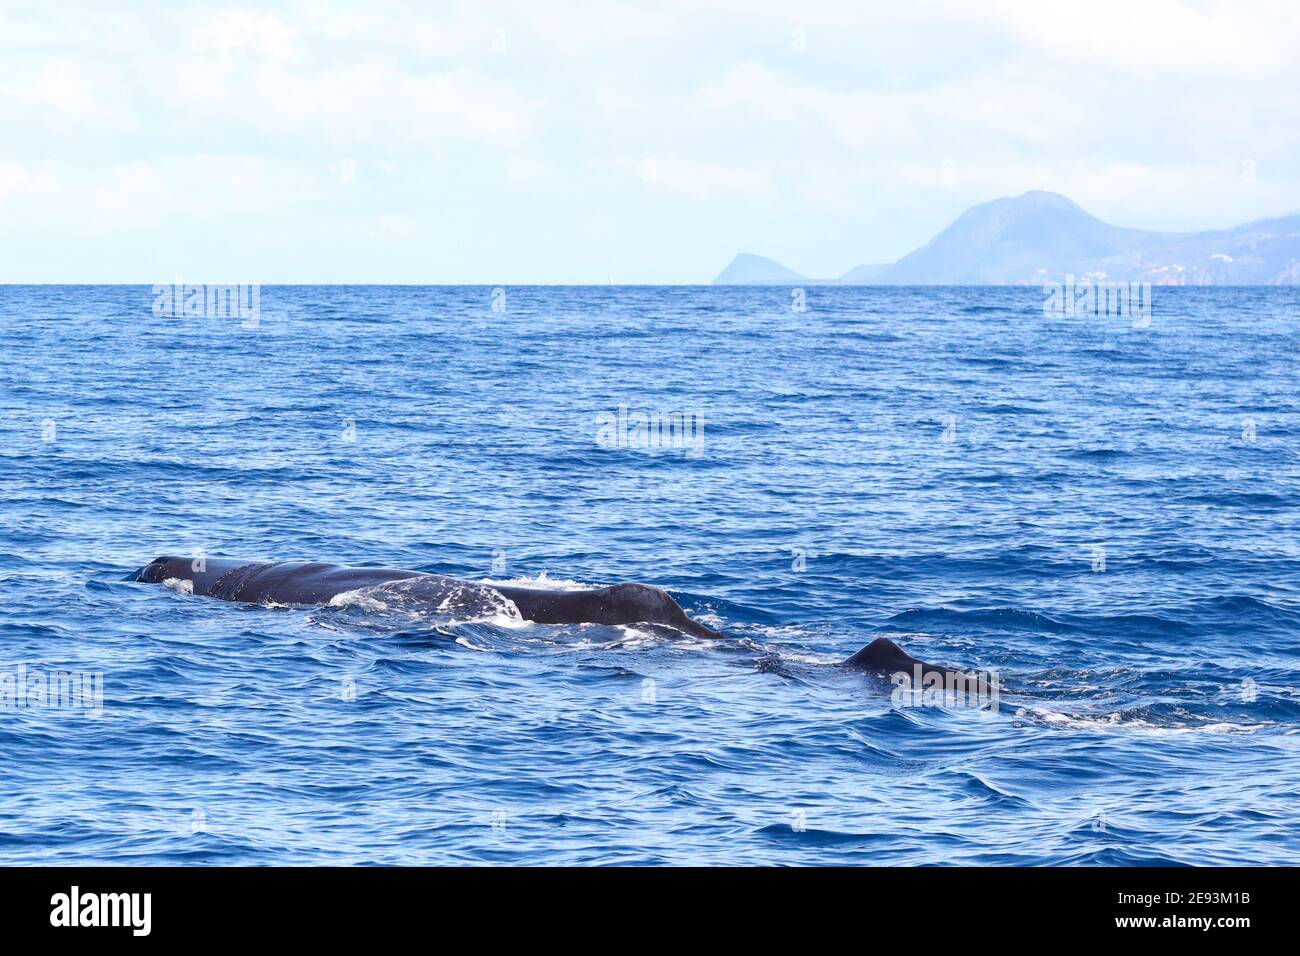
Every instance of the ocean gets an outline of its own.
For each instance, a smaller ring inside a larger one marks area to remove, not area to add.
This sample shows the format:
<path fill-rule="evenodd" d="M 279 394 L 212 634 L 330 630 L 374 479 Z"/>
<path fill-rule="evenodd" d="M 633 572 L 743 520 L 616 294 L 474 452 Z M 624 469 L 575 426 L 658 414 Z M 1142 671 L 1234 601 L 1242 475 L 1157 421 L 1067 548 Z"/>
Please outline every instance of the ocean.
<path fill-rule="evenodd" d="M 160 309 L 149 286 L 0 286 L 0 753 L 0 861 L 10 864 L 1294 864 L 1300 861 L 1300 693 L 1300 292 L 1284 288 L 1155 288 L 1149 318 L 1045 313 L 1043 289 L 784 287 L 261 287 L 254 320 Z M 433 571 L 479 580 L 580 588 L 633 580 L 661 586 L 728 639 L 719 643 L 635 627 L 547 626 L 358 598 L 312 608 L 241 606 L 133 582 L 134 571 L 160 554 L 334 561 Z M 907 700 L 887 680 L 836 665 L 881 635 L 926 660 L 997 675 L 993 700 Z"/>

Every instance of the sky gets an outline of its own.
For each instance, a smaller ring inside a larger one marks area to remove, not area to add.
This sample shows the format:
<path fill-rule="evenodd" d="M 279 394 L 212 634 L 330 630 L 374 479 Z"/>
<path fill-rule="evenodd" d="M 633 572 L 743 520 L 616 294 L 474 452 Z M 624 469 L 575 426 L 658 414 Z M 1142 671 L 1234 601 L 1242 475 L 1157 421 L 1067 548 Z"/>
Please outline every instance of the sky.
<path fill-rule="evenodd" d="M 1300 208 L 1300 3 L 1134 0 L 1085 2 L 679 2 L 261 3 L 59 3 L 0 0 L 0 282 L 352 282 L 356 283 L 708 283 L 739 251 L 766 255 L 810 276 L 835 276 L 859 264 L 893 261 L 934 235 L 970 205 L 1032 189 L 1055 190 L 1116 225 L 1172 230 L 1224 227 Z"/>

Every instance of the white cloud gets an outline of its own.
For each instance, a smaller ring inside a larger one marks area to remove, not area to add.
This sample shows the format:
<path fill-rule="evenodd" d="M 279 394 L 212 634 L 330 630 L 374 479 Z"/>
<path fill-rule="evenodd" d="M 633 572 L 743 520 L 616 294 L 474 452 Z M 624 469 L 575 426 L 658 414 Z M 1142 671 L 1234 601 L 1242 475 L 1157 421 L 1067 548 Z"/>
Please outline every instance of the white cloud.
<path fill-rule="evenodd" d="M 332 168 L 341 183 L 346 184 L 355 183 L 357 176 L 358 165 L 355 159 L 344 159 L 336 163 Z"/>
<path fill-rule="evenodd" d="M 13 3 L 0 12 L 0 197 L 9 227 L 0 238 L 0 262 L 23 250 L 21 236 L 43 233 L 57 254 L 23 261 L 67 265 L 81 253 L 87 270 L 109 261 L 84 236 L 122 235 L 121 256 L 138 255 L 150 274 L 170 255 L 261 256 L 272 276 L 427 279 L 434 246 L 442 278 L 487 281 L 669 278 L 704 279 L 740 248 L 785 254 L 807 266 L 897 257 L 974 202 L 1038 187 L 1062 191 L 1101 216 L 1130 225 L 1171 228 L 1219 225 L 1300 209 L 1300 101 L 1288 93 L 1300 85 L 1300 12 L 1285 3 L 1099 2 L 1090 3 L 930 0 L 902 5 L 744 0 L 638 6 L 588 3 L 461 5 L 290 0 L 266 7 L 198 0 L 183 6 L 155 3 L 124 13 L 91 2 L 69 8 Z M 177 242 L 178 231 L 200 224 L 208 239 Z M 790 48 L 794 29 L 805 31 L 806 53 Z M 1255 161 L 1256 182 L 1241 180 L 1244 158 Z M 654 159 L 653 183 L 643 181 L 646 158 Z"/>
<path fill-rule="evenodd" d="M 57 165 L 52 159 L 38 163 L 0 162 L 0 202 L 22 193 L 54 193 L 59 185 Z"/>
<path fill-rule="evenodd" d="M 225 59 L 241 55 L 288 61 L 300 59 L 299 31 L 276 14 L 241 8 L 227 8 L 205 18 L 190 30 L 191 49 L 197 53 L 211 53 Z"/>
<path fill-rule="evenodd" d="M 624 164 L 629 176 L 635 176 L 649 189 L 661 189 L 701 202 L 725 198 L 738 198 L 754 202 L 764 202 L 770 199 L 773 189 L 770 177 L 766 170 L 755 164 L 704 162 L 678 156 L 650 156 Z"/>
<path fill-rule="evenodd" d="M 1297 22 L 1295 8 L 1266 2 L 1234 4 L 1230 0 L 1202 5 L 1171 0 L 1093 0 L 1087 3 L 1029 3 L 1000 0 L 993 5 L 995 16 L 1037 52 L 1098 68 L 1138 74 L 1204 74 L 1223 76 L 1270 73 L 1294 61 Z"/>

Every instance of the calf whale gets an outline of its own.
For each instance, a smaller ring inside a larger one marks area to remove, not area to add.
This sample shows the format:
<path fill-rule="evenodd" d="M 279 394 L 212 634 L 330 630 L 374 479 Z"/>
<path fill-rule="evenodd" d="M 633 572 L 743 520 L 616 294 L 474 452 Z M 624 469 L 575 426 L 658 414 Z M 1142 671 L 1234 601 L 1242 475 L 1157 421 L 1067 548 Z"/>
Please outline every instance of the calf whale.
<path fill-rule="evenodd" d="M 191 593 L 235 602 L 304 605 L 326 604 L 340 595 L 360 589 L 389 585 L 400 586 L 403 595 L 436 608 L 501 608 L 501 598 L 513 604 L 523 619 L 544 624 L 593 623 L 611 625 L 658 624 L 701 638 L 722 638 L 726 636 L 690 618 L 664 589 L 630 582 L 591 590 L 560 590 L 484 584 L 431 573 L 394 569 L 344 566 L 317 562 L 261 562 L 230 559 L 165 556 L 156 558 L 137 573 L 134 580 L 147 583 L 167 583 Z M 961 671 L 918 661 L 888 638 L 877 638 L 840 665 L 855 670 L 887 674 L 905 673 L 916 680 L 933 675 L 942 680 L 964 675 Z"/>

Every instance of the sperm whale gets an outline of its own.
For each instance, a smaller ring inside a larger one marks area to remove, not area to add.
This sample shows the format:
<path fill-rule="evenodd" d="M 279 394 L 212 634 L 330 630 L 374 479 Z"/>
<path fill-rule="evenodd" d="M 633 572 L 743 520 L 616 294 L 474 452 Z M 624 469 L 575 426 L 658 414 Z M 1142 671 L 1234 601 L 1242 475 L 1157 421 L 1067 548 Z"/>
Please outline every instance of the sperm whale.
<path fill-rule="evenodd" d="M 624 583 L 590 590 L 561 590 L 488 584 L 423 572 L 371 567 L 353 567 L 317 562 L 263 562 L 232 559 L 160 556 L 139 570 L 134 579 L 146 583 L 167 583 L 190 593 L 235 602 L 298 605 L 325 604 L 348 592 L 401 582 L 404 594 L 436 608 L 453 606 L 459 610 L 500 608 L 501 598 L 513 604 L 523 619 L 544 624 L 594 623 L 611 625 L 660 624 L 696 637 L 720 639 L 726 636 L 690 618 L 666 591 L 646 584 Z M 925 663 L 913 657 L 886 637 L 872 641 L 841 664 L 848 669 L 885 674 L 904 673 L 917 679 L 934 676 L 943 681 L 963 674 L 955 669 Z"/>
<path fill-rule="evenodd" d="M 665 590 L 643 584 L 625 583 L 597 589 L 572 591 L 484 584 L 441 575 L 405 570 L 345 566 L 312 562 L 262 562 L 226 559 L 162 556 L 139 570 L 136 580 L 147 583 L 175 582 L 194 594 L 238 602 L 295 605 L 324 604 L 346 592 L 402 581 L 407 594 L 439 607 L 453 601 L 457 608 L 499 606 L 501 597 L 513 604 L 523 619 L 544 624 L 591 623 L 612 625 L 661 624 L 696 637 L 720 639 L 723 635 L 690 618 Z"/>

